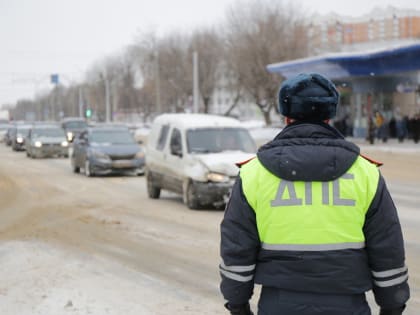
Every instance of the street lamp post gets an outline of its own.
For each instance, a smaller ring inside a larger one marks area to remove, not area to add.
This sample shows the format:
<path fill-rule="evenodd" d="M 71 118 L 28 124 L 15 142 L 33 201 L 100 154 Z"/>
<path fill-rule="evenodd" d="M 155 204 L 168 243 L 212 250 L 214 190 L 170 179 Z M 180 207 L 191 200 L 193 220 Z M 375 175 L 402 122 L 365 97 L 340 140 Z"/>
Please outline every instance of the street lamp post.
<path fill-rule="evenodd" d="M 110 84 L 106 69 L 105 68 L 104 72 L 99 74 L 100 78 L 99 80 L 96 80 L 96 82 L 103 82 L 105 89 L 105 120 L 107 123 L 111 121 L 111 111 L 110 92 Z"/>
<path fill-rule="evenodd" d="M 84 104 L 83 99 L 83 94 L 82 87 L 83 86 L 79 85 L 78 92 L 78 105 L 79 117 L 82 118 L 84 117 L 84 113 L 83 108 Z"/>
<path fill-rule="evenodd" d="M 111 120 L 111 116 L 110 99 L 110 90 L 109 92 L 110 87 L 109 80 L 105 72 L 105 94 L 106 112 L 106 121 L 108 124 Z"/>
<path fill-rule="evenodd" d="M 155 52 L 155 80 L 156 86 L 155 84 L 156 90 L 156 110 L 159 115 L 162 111 L 161 104 L 160 83 L 160 76 L 159 71 L 160 73 L 159 64 L 159 53 L 157 49 Z"/>
<path fill-rule="evenodd" d="M 198 53 L 194 50 L 193 57 L 193 112 L 198 114 L 199 110 L 199 78 L 198 59 Z"/>

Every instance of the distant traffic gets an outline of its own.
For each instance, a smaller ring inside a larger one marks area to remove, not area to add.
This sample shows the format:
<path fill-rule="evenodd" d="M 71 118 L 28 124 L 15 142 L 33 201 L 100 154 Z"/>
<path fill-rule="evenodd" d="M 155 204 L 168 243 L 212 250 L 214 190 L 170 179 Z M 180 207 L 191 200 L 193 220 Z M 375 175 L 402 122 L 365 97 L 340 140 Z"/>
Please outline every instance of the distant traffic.
<path fill-rule="evenodd" d="M 28 158 L 37 159 L 68 158 L 71 171 L 76 174 L 80 173 L 90 177 L 112 174 L 138 176 L 145 175 L 149 197 L 153 199 L 159 198 L 161 189 L 181 194 L 185 204 L 192 209 L 198 209 L 205 206 L 223 207 L 227 201 L 232 187 L 238 173 L 238 167 L 234 164 L 255 156 L 258 147 L 274 138 L 281 128 L 265 128 L 258 124 L 245 124 L 233 118 L 204 114 L 161 114 L 151 124 L 105 123 L 97 123 L 78 117 L 67 117 L 58 122 L 3 121 L 0 125 L 0 140 L 17 152 L 25 152 Z"/>

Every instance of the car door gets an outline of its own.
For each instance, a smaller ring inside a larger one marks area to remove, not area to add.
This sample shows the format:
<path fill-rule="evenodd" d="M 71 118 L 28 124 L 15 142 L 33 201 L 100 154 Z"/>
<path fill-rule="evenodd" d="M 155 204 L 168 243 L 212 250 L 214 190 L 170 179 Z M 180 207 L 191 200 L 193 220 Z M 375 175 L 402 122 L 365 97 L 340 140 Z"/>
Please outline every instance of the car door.
<path fill-rule="evenodd" d="M 166 176 L 167 178 L 167 183 L 172 188 L 170 189 L 178 193 L 182 193 L 183 190 L 182 187 L 184 176 L 185 148 L 183 144 L 183 139 L 181 131 L 177 128 L 173 128 L 171 132 L 169 144 L 169 150 L 166 163 L 167 163 L 168 169 Z"/>
<path fill-rule="evenodd" d="M 165 125 L 155 126 L 153 127 L 157 129 L 154 129 L 152 133 L 157 138 L 148 143 L 148 148 L 146 152 L 146 163 L 150 177 L 153 178 L 153 182 L 159 187 L 166 189 L 169 189 L 167 183 L 168 166 L 166 160 L 168 153 L 168 142 L 170 126 L 169 124 L 163 124 Z"/>

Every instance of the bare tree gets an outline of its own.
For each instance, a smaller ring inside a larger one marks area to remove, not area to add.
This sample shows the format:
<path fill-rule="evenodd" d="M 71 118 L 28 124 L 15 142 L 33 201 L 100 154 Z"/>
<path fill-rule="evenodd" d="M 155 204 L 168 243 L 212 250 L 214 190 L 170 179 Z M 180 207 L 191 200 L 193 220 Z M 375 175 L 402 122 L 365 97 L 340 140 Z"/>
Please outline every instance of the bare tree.
<path fill-rule="evenodd" d="M 185 35 L 175 32 L 166 35 L 165 37 L 158 39 L 153 35 L 149 35 L 141 40 L 138 46 L 140 54 L 141 66 L 146 81 L 152 81 L 155 85 L 159 83 L 160 95 L 164 110 L 174 112 L 185 111 L 186 107 L 190 106 L 192 93 L 193 55 L 195 50 L 199 56 L 199 82 L 200 92 L 204 106 L 203 112 L 208 112 L 208 107 L 215 85 L 215 75 L 222 51 L 220 40 L 218 34 L 212 29 L 204 29 L 195 32 L 191 35 Z M 158 69 L 158 73 L 156 73 L 156 64 Z M 159 82 L 156 81 L 158 75 Z"/>
<path fill-rule="evenodd" d="M 97 62 L 91 66 L 87 72 L 86 77 L 86 87 L 84 91 L 85 96 L 88 107 L 92 110 L 94 118 L 100 121 L 105 120 L 106 88 L 106 83 L 104 79 L 103 62 Z"/>
<path fill-rule="evenodd" d="M 25 114 L 30 111 L 35 111 L 35 103 L 28 99 L 22 99 L 18 101 L 14 107 L 10 109 L 10 114 L 14 121 L 15 120 L 24 120 L 25 118 Z"/>
<path fill-rule="evenodd" d="M 156 55 L 157 37 L 154 31 L 147 32 L 139 32 L 133 44 L 128 47 L 126 55 L 132 69 L 134 81 L 136 88 L 136 96 L 138 105 L 137 110 L 145 121 L 151 114 L 157 111 L 157 101 L 158 97 L 157 92 L 159 88 L 157 85 L 158 80 L 156 80 L 158 74 L 156 65 L 157 63 Z"/>
<path fill-rule="evenodd" d="M 227 57 L 228 66 L 236 75 L 237 80 L 247 93 L 252 97 L 262 113 L 267 124 L 271 123 L 270 113 L 276 102 L 276 96 L 280 79 L 268 73 L 266 69 L 267 64 L 303 57 L 307 52 L 306 30 L 307 26 L 304 18 L 296 8 L 283 2 L 251 1 L 246 5 L 239 3 L 230 8 L 227 17 L 226 37 Z"/>
<path fill-rule="evenodd" d="M 166 110 L 174 112 L 184 111 L 187 105 L 192 92 L 192 59 L 189 59 L 188 50 L 190 42 L 190 38 L 186 35 L 182 35 L 178 33 L 171 33 L 160 41 L 159 50 L 159 63 L 161 88 L 164 93 L 162 93 L 162 98 L 167 105 Z"/>
<path fill-rule="evenodd" d="M 154 95 L 155 111 L 158 111 L 158 102 L 161 108 L 160 111 L 183 111 L 192 90 L 192 76 L 190 72 L 191 67 L 188 57 L 189 37 L 176 32 L 168 34 L 162 38 L 158 38 L 154 32 L 141 34 L 141 35 L 130 49 L 132 58 L 134 59 L 141 74 L 143 85 L 142 94 L 153 92 Z M 148 96 L 147 99 L 154 99 Z"/>
<path fill-rule="evenodd" d="M 132 61 L 128 52 L 123 53 L 123 54 L 107 60 L 106 71 L 107 79 L 109 82 L 110 96 L 110 100 L 112 107 L 114 113 L 117 112 L 129 115 L 138 111 L 139 104 L 138 99 L 138 92 L 136 86 L 136 66 Z"/>
<path fill-rule="evenodd" d="M 73 84 L 68 87 L 62 89 L 64 90 L 62 91 L 60 105 L 63 117 L 65 117 L 70 116 L 75 117 L 79 116 L 79 87 Z"/>

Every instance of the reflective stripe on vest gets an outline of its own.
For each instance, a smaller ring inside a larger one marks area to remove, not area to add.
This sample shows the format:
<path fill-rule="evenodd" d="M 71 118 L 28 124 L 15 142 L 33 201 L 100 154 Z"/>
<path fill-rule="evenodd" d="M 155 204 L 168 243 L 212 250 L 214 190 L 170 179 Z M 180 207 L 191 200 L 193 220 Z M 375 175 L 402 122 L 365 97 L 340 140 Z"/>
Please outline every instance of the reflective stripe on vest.
<path fill-rule="evenodd" d="M 376 192 L 379 179 L 379 172 L 376 166 L 359 156 L 350 169 L 338 179 L 328 182 L 315 181 L 311 182 L 296 181 L 294 182 L 281 179 L 272 174 L 261 164 L 257 158 L 242 166 L 240 173 L 244 195 L 256 214 L 257 226 L 262 247 L 269 250 L 304 250 L 317 251 L 336 250 L 352 248 L 363 248 L 365 245 L 364 241 L 363 228 L 366 213 Z"/>

